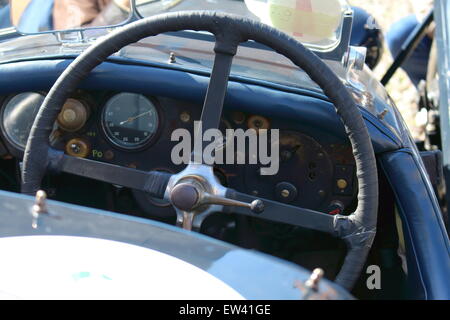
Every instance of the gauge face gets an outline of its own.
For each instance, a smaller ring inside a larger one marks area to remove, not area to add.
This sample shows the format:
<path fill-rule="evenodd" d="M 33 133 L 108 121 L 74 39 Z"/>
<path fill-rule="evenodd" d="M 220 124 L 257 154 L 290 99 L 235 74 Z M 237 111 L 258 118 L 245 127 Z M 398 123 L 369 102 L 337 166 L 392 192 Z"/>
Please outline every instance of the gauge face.
<path fill-rule="evenodd" d="M 138 149 L 150 143 L 154 137 L 159 127 L 159 116 L 155 105 L 149 99 L 142 95 L 130 93 L 122 93 L 112 97 L 106 104 L 103 112 L 102 123 L 107 138 L 115 145 L 125 149 Z"/>
<path fill-rule="evenodd" d="M 4 109 L 2 123 L 3 121 L 3 128 L 7 137 L 9 138 L 10 142 L 21 149 L 25 149 L 28 137 L 32 126 L 40 107 L 45 98 L 42 94 L 30 92 L 19 94 L 10 99 Z"/>

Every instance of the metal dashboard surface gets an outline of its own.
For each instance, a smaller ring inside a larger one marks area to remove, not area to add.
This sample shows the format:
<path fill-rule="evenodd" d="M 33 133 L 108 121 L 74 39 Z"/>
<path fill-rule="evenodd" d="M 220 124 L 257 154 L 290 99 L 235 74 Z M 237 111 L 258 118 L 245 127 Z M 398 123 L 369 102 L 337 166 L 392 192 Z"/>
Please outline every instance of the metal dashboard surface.
<path fill-rule="evenodd" d="M 312 126 L 323 127 L 326 122 L 326 131 L 337 136 L 345 137 L 345 133 L 341 122 L 336 116 L 335 110 L 326 101 L 323 95 L 310 90 L 276 85 L 268 82 L 250 82 L 237 78 L 229 82 L 225 108 L 229 105 L 251 113 L 260 113 L 264 109 L 268 116 L 272 116 L 276 110 L 288 118 L 292 119 L 296 118 L 305 123 L 309 121 Z M 171 68 L 151 67 L 140 65 L 125 64 L 118 61 L 109 61 L 100 65 L 81 83 L 80 88 L 90 90 L 106 90 L 138 92 L 144 94 L 169 97 L 196 103 L 202 102 L 210 78 L 203 74 L 185 72 Z M 24 91 L 35 91 L 48 90 L 56 80 L 58 76 L 69 64 L 71 60 L 52 60 L 26 61 L 4 64 L 0 69 L 0 94 L 4 95 Z M 375 92 L 374 110 L 361 109 L 368 125 L 376 152 L 384 152 L 401 148 L 406 129 L 398 118 L 396 108 L 386 102 Z M 376 116 L 376 112 L 388 109 L 388 115 L 382 121 Z"/>
<path fill-rule="evenodd" d="M 122 242 L 152 249 L 175 257 L 206 271 L 227 284 L 248 299 L 302 299 L 302 292 L 293 284 L 305 282 L 310 273 L 290 263 L 263 254 L 241 249 L 196 233 L 188 232 L 165 224 L 143 219 L 129 217 L 103 211 L 48 201 L 48 214 L 41 214 L 36 221 L 37 227 L 33 228 L 32 206 L 34 202 L 31 197 L 4 192 L 0 192 L 0 237 L 36 236 L 41 235 L 49 236 L 53 235 L 97 238 Z M 326 294 L 328 298 L 352 299 L 349 295 L 336 286 L 327 281 L 322 281 L 320 289 L 321 293 Z M 271 275 L 268 279 L 267 274 Z"/>
<path fill-rule="evenodd" d="M 119 50 L 110 60 L 122 64 L 148 66 L 194 73 L 204 75 L 209 75 L 213 62 L 213 38 L 208 34 L 189 32 L 178 32 L 147 38 Z M 285 57 L 262 45 L 252 42 L 248 42 L 240 46 L 232 67 L 231 78 L 239 81 L 255 83 L 273 87 L 280 90 L 294 92 L 301 90 L 306 90 L 323 96 L 322 90 L 309 77 L 305 72 L 295 66 Z M 90 46 L 96 38 L 94 37 L 86 42 L 66 42 L 58 40 L 54 34 L 41 34 L 22 37 L 0 43 L 0 65 L 6 66 L 11 63 L 23 61 L 42 60 L 73 59 Z M 367 67 L 361 71 L 344 68 L 340 62 L 328 60 L 323 60 L 342 80 L 352 92 L 359 104 L 375 117 L 384 112 L 385 108 L 389 111 L 381 122 L 398 136 L 402 135 L 398 119 L 393 111 L 395 107 L 385 90 L 378 82 L 374 81 L 374 76 Z M 169 63 L 169 57 L 172 52 L 176 58 L 175 63 Z"/>

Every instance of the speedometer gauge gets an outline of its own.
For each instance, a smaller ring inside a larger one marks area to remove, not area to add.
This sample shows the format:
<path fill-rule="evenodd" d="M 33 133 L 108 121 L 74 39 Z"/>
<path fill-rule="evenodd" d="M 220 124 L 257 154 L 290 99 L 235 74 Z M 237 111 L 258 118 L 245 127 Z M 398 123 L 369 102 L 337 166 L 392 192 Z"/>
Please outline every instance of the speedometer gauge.
<path fill-rule="evenodd" d="M 19 94 L 10 99 L 3 110 L 2 123 L 4 132 L 10 143 L 11 143 L 23 151 L 25 149 L 28 137 L 32 126 L 41 105 L 45 98 L 42 94 L 31 92 Z"/>
<path fill-rule="evenodd" d="M 110 142 L 119 147 L 126 149 L 139 149 L 147 145 L 152 141 L 156 134 L 159 126 L 159 115 L 156 107 L 152 101 L 143 95 L 130 93 L 122 93 L 116 95 L 109 99 L 104 108 L 102 119 L 102 126 L 107 137 Z"/>

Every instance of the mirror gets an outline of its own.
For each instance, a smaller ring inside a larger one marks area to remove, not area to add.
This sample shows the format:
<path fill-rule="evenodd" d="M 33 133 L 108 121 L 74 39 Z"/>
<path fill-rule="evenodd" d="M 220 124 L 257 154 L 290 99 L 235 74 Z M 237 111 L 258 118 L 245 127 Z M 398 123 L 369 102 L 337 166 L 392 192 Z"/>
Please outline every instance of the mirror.
<path fill-rule="evenodd" d="M 147 17 L 164 12 L 191 10 L 212 10 L 241 15 L 262 22 L 280 30 L 294 37 L 305 45 L 318 50 L 328 50 L 332 49 L 338 45 L 340 41 L 345 12 L 350 9 L 346 0 L 233 0 L 136 0 L 136 8 L 140 15 Z"/>
<path fill-rule="evenodd" d="M 10 1 L 0 0 L 0 5 L 4 4 L 0 10 L 0 17 L 5 17 L 9 16 L 9 24 L 21 32 L 27 34 L 48 31 L 74 29 L 117 25 L 129 19 L 131 12 L 131 0 L 8 0 Z M 5 20 L 0 18 L 1 21 Z"/>

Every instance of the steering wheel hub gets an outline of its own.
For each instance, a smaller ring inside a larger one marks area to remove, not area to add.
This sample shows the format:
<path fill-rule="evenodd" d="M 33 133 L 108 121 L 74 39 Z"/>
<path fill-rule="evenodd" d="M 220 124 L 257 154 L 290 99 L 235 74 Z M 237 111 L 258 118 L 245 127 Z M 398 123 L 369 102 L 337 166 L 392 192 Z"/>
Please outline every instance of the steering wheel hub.
<path fill-rule="evenodd" d="M 170 200 L 173 205 L 178 209 L 183 211 L 187 211 L 189 212 L 194 210 L 198 203 L 200 198 L 200 192 L 196 186 L 192 183 L 185 182 L 177 185 L 172 189 L 170 196 Z"/>

